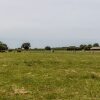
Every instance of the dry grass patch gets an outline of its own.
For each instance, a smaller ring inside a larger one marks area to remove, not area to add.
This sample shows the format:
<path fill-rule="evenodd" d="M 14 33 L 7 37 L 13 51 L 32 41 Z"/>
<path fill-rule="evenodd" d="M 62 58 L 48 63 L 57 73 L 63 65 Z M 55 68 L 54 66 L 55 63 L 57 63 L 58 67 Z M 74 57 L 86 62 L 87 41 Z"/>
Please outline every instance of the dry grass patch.
<path fill-rule="evenodd" d="M 14 94 L 23 95 L 32 93 L 29 91 L 27 91 L 24 87 L 20 87 L 22 88 L 15 86 L 17 85 L 13 85 L 12 88 Z"/>

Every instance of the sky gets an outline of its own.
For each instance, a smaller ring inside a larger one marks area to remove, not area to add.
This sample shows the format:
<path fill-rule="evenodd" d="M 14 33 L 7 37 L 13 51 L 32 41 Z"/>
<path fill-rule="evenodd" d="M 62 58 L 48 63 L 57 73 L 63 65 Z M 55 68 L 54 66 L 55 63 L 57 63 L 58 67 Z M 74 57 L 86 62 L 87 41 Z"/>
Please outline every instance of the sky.
<path fill-rule="evenodd" d="M 92 43 L 96 42 L 100 43 L 100 0 L 0 0 L 0 41 L 1 41 L 8 44 L 9 48 L 13 48 L 20 47 L 23 42 L 30 42 L 32 47 L 33 48 L 44 47 L 48 45 L 52 47 L 64 46 L 73 45 L 78 45 L 82 43 Z"/>

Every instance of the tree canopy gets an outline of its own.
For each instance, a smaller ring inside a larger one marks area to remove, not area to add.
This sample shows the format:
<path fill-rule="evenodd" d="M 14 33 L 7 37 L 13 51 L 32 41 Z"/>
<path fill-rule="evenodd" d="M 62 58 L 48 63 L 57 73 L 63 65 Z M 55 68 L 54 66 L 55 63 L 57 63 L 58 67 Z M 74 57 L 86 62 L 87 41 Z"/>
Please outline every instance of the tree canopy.
<path fill-rule="evenodd" d="M 94 47 L 99 47 L 99 44 L 98 43 L 94 43 L 93 46 Z"/>
<path fill-rule="evenodd" d="M 7 50 L 8 48 L 7 44 L 4 44 L 4 43 L 0 41 L 0 50 Z"/>
<path fill-rule="evenodd" d="M 21 48 L 25 48 L 23 49 L 28 50 L 31 46 L 31 45 L 28 41 L 27 43 L 23 43 L 21 47 Z"/>
<path fill-rule="evenodd" d="M 51 47 L 50 46 L 46 46 L 45 49 L 46 50 L 51 50 Z"/>

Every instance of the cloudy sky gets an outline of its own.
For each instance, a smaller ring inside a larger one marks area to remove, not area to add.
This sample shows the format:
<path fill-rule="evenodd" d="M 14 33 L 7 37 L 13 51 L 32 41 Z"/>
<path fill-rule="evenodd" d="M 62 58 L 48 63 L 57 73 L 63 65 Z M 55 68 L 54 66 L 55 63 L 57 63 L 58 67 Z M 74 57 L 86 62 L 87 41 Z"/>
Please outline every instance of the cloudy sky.
<path fill-rule="evenodd" d="M 24 42 L 31 42 L 32 47 L 43 47 L 47 45 L 54 46 L 59 46 L 74 45 L 78 45 L 81 43 L 87 43 L 100 42 L 100 0 L 0 0 L 0 40 L 8 44 L 10 48 L 19 46 Z"/>

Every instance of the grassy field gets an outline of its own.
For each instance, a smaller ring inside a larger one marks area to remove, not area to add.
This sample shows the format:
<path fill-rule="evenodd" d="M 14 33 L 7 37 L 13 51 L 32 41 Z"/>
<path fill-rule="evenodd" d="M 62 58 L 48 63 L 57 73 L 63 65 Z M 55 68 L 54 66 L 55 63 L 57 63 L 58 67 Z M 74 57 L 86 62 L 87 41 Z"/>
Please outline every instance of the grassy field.
<path fill-rule="evenodd" d="M 0 53 L 0 100 L 100 100 L 100 53 L 98 52 L 93 53 L 89 52 L 62 52 L 57 52 L 53 53 L 49 52 L 27 52 L 17 53 L 11 52 L 13 53 Z"/>

